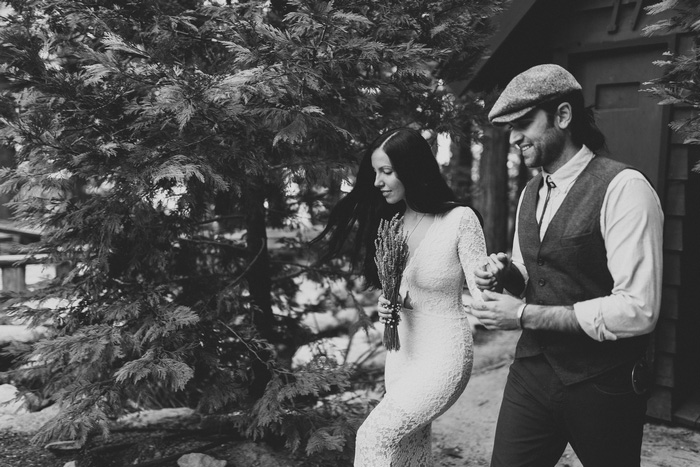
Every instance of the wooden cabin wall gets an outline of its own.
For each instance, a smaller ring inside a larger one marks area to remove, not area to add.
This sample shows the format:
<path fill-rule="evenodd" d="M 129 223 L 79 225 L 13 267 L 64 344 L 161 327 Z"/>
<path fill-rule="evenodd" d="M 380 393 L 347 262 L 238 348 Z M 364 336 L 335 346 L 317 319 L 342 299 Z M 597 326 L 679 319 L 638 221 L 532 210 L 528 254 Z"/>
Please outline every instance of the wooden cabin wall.
<path fill-rule="evenodd" d="M 691 426 L 700 427 L 700 341 L 697 337 L 700 331 L 700 174 L 691 170 L 700 162 L 700 150 L 697 146 L 684 143 L 682 136 L 674 132 L 670 140 L 666 190 L 664 202 L 665 221 L 664 238 L 664 292 L 661 314 L 656 334 L 658 343 L 656 369 L 657 397 L 652 399 L 652 408 L 662 411 L 663 419 L 675 421 Z M 672 110 L 671 120 L 682 120 L 688 118 L 693 110 L 687 107 L 675 106 Z M 679 38 L 681 52 L 689 50 L 689 38 Z"/>
<path fill-rule="evenodd" d="M 655 385 L 648 406 L 648 414 L 655 418 L 667 421 L 672 421 L 674 395 L 679 393 L 676 383 L 679 321 L 682 294 L 681 265 L 685 241 L 683 233 L 686 214 L 685 191 L 689 170 L 688 148 L 682 144 L 682 140 L 667 129 L 670 135 L 665 193 L 661 194 L 665 219 L 664 224 L 664 271 L 661 310 L 654 337 L 654 359 Z M 682 117 L 682 111 L 676 107 L 671 115 L 671 119 Z"/>
<path fill-rule="evenodd" d="M 666 127 L 668 144 L 663 191 L 659 193 L 662 200 L 665 218 L 664 227 L 664 273 L 661 312 L 654 336 L 655 344 L 655 387 L 648 406 L 648 414 L 652 417 L 693 427 L 700 427 L 700 341 L 697 337 L 700 332 L 700 175 L 691 169 L 700 162 L 700 149 L 696 146 L 685 143 L 682 136 Z M 694 110 L 688 107 L 675 105 L 669 108 L 668 122 L 687 119 Z M 691 50 L 692 38 L 688 35 L 676 35 L 672 52 L 686 54 Z"/>
<path fill-rule="evenodd" d="M 682 217 L 675 218 L 675 225 L 668 225 L 667 232 L 670 240 L 680 237 L 683 241 L 679 259 L 673 263 L 672 267 L 679 268 L 679 272 L 673 271 L 674 278 L 678 278 L 678 307 L 675 322 L 675 360 L 673 406 L 672 420 L 700 429 L 700 340 L 697 336 L 700 332 L 700 174 L 689 169 L 700 164 L 700 150 L 697 146 L 683 145 L 680 166 L 687 159 L 687 177 L 673 182 L 681 185 L 677 189 L 681 194 L 673 194 L 672 197 L 683 197 L 683 207 L 685 211 Z M 670 195 L 668 202 L 670 210 L 672 201 Z"/>

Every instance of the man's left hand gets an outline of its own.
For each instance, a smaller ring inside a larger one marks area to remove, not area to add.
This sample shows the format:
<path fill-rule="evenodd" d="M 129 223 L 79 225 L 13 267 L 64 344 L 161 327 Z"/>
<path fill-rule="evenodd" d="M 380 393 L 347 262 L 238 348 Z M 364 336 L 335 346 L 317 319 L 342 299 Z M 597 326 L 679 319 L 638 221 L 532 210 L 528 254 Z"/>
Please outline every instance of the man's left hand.
<path fill-rule="evenodd" d="M 472 304 L 471 312 L 487 329 L 514 330 L 520 329 L 517 317 L 517 312 L 523 301 L 512 296 L 486 290 L 483 290 L 482 295 L 484 301 Z"/>

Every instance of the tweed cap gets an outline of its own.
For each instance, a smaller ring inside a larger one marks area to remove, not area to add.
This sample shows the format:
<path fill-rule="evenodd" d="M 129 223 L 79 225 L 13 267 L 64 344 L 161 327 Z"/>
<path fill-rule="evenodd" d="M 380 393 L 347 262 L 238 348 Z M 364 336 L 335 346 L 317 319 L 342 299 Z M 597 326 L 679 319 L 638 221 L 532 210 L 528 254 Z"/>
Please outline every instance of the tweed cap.
<path fill-rule="evenodd" d="M 488 117 L 491 122 L 504 124 L 519 118 L 535 108 L 539 104 L 555 99 L 575 90 L 582 90 L 581 86 L 569 72 L 560 66 L 553 64 L 545 64 L 535 66 L 519 74 L 512 79 L 501 94 L 489 113 Z"/>

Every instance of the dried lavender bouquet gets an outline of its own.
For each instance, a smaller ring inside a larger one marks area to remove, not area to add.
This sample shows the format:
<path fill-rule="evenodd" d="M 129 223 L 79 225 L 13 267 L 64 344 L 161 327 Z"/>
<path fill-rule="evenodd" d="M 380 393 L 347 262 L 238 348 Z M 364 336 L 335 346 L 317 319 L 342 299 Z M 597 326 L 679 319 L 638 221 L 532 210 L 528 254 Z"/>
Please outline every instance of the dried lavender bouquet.
<path fill-rule="evenodd" d="M 402 307 L 399 298 L 399 292 L 403 271 L 408 260 L 409 250 L 406 236 L 403 230 L 403 220 L 397 213 L 391 220 L 381 220 L 375 242 L 376 252 L 374 261 L 377 267 L 378 275 L 382 288 L 384 297 L 389 300 L 392 311 L 392 316 L 385 324 L 383 342 L 387 350 L 398 350 L 400 345 L 397 326 L 400 320 L 399 313 Z"/>

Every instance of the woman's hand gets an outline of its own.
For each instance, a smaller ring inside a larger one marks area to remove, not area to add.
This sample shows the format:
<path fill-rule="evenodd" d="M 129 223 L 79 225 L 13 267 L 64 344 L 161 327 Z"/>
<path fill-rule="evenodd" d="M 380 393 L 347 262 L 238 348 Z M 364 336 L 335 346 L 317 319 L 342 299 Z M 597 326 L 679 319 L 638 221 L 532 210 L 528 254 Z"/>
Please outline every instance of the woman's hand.
<path fill-rule="evenodd" d="M 496 253 L 487 257 L 483 265 L 474 271 L 476 285 L 481 290 L 487 290 L 499 292 L 503 291 L 503 277 L 507 268 L 509 267 L 510 263 L 508 256 L 504 253 Z"/>
<path fill-rule="evenodd" d="M 379 322 L 386 323 L 392 316 L 391 302 L 382 295 L 379 296 L 378 302 L 378 306 L 377 308 L 379 316 Z M 399 294 L 399 303 L 402 303 L 402 298 Z"/>

